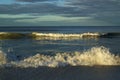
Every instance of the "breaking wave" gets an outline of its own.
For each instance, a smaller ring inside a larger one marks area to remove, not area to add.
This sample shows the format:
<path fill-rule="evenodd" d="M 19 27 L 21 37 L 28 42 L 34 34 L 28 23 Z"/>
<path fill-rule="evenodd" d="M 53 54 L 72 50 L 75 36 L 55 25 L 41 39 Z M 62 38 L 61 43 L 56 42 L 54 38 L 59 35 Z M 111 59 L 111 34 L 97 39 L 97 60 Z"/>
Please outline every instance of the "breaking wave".
<path fill-rule="evenodd" d="M 62 40 L 60 39 L 65 40 L 72 39 L 70 40 L 75 39 L 81 39 L 85 38 L 89 39 L 90 38 L 101 38 L 101 37 L 105 38 L 116 37 L 120 37 L 120 33 L 97 33 L 99 32 L 94 33 L 96 32 L 92 33 L 90 32 L 77 34 L 73 33 L 75 34 L 69 34 L 55 33 L 40 33 L 36 32 L 28 33 L 18 33 L 4 32 L 0 32 L 0 39 L 14 39 L 29 38 L 39 40 L 49 39 L 50 40 Z"/>
<path fill-rule="evenodd" d="M 0 52 L 0 65 L 6 64 L 7 63 L 6 54 L 1 51 Z"/>
<path fill-rule="evenodd" d="M 32 34 L 33 38 L 39 40 L 44 39 L 57 40 L 62 40 L 60 39 L 64 40 L 62 39 L 66 40 L 71 39 L 76 39 L 89 38 L 96 38 L 100 37 L 100 34 L 98 33 L 89 33 L 88 31 L 88 33 L 74 34 L 69 34 L 55 33 L 41 33 L 33 32 Z"/>
<path fill-rule="evenodd" d="M 33 56 L 23 59 L 25 60 L 18 61 L 14 61 L 8 62 L 6 58 L 6 54 L 5 56 L 4 53 L 1 52 L 0 55 L 0 62 L 1 66 L 3 64 L 6 66 L 10 66 L 21 67 L 25 68 L 30 67 L 38 67 L 42 66 L 53 67 L 58 67 L 62 66 L 63 67 L 68 65 L 71 66 L 96 66 L 94 65 L 103 66 L 119 66 L 120 64 L 120 57 L 119 55 L 115 55 L 110 52 L 109 49 L 101 46 L 102 47 L 94 47 L 86 51 L 81 52 L 67 53 L 55 53 L 57 54 L 53 56 L 47 55 L 37 54 Z"/>

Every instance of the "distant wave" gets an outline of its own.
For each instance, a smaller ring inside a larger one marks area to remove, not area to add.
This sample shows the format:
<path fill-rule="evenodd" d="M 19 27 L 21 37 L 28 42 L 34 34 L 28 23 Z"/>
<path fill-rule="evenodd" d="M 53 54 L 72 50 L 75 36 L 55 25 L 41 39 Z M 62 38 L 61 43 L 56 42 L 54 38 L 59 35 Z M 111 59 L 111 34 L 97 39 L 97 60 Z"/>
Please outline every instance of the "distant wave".
<path fill-rule="evenodd" d="M 27 35 L 20 33 L 16 33 L 4 32 L 0 32 L 0 39 L 18 39 L 23 38 Z"/>
<path fill-rule="evenodd" d="M 120 57 L 119 55 L 115 55 L 110 52 L 109 49 L 106 48 L 102 46 L 100 47 L 94 47 L 86 51 L 81 52 L 67 53 L 55 53 L 57 54 L 53 56 L 47 55 L 37 54 L 33 56 L 32 56 L 20 61 L 10 61 L 9 63 L 6 57 L 5 52 L 4 54 L 1 50 L 0 55 L 0 64 L 6 66 L 22 67 L 24 68 L 31 67 L 47 66 L 48 67 L 58 67 L 62 66 L 63 67 L 68 65 L 73 66 L 94 66 L 96 65 L 101 66 L 105 65 L 106 66 L 120 66 Z"/>
<path fill-rule="evenodd" d="M 120 37 L 120 33 L 114 33 L 116 32 L 112 33 L 105 33 L 100 36 L 103 37 L 110 38 L 115 37 Z"/>
<path fill-rule="evenodd" d="M 88 31 L 88 33 L 74 34 L 69 34 L 55 33 L 41 33 L 33 32 L 32 34 L 33 38 L 38 40 L 43 39 L 57 40 L 64 39 L 64 40 L 67 39 L 65 40 L 72 39 L 76 39 L 89 38 L 96 38 L 100 37 L 100 34 L 98 33 L 89 33 Z"/>
<path fill-rule="evenodd" d="M 65 40 L 72 39 L 70 40 L 77 39 L 82 39 L 86 38 L 84 39 L 95 38 L 109 38 L 116 37 L 120 37 L 120 33 L 97 33 L 99 32 L 93 33 L 89 32 L 77 34 L 73 33 L 74 34 L 69 34 L 55 33 L 40 33 L 36 32 L 28 33 L 16 33 L 4 32 L 0 32 L 0 39 L 18 39 L 29 38 L 39 40 L 45 40 L 43 39 L 52 40 Z"/>

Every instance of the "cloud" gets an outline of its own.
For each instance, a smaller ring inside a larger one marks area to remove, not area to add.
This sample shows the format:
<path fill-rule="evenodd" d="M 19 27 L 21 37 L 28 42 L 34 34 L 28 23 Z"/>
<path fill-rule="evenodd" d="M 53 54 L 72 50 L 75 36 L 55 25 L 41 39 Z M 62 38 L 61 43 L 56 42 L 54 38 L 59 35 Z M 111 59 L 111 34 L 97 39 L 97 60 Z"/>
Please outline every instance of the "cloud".
<path fill-rule="evenodd" d="M 33 15 L 33 19 L 30 15 L 30 19 L 28 14 L 28 16 L 26 15 L 28 17 L 23 18 L 25 17 L 19 17 L 22 15 L 18 15 L 13 18 L 12 17 L 13 16 L 15 15 L 9 15 L 10 17 L 7 18 L 7 16 L 2 18 L 0 18 L 0 26 L 109 26 L 107 25 L 111 26 L 116 25 L 118 24 L 109 23 L 101 20 L 95 20 L 94 18 L 90 17 L 69 17 L 71 18 L 67 17 L 65 17 L 54 15 L 54 16 L 52 15 L 44 16 L 40 16 L 34 17 Z"/>
<path fill-rule="evenodd" d="M 34 4 L 30 3 L 28 4 L 11 4 L 5 5 L 7 4 L 1 4 L 0 7 L 0 14 L 20 14 L 24 13 L 22 14 L 27 13 L 33 13 L 46 14 L 46 13 L 49 14 L 71 14 L 72 12 L 75 13 L 77 12 L 73 9 L 77 8 L 77 7 L 63 6 L 61 6 L 55 3 L 38 3 Z"/>
<path fill-rule="evenodd" d="M 85 22 L 82 20 L 86 20 L 86 22 L 89 26 L 92 23 L 96 22 L 96 24 L 102 23 L 110 25 L 120 25 L 120 1 L 116 0 L 63 0 L 65 1 L 64 5 L 59 5 L 58 6 L 59 2 L 55 3 L 55 0 L 17 0 L 18 2 L 18 3 L 16 4 L 0 4 L 0 17 L 5 19 L 9 18 L 10 19 L 14 18 L 14 21 L 23 22 L 27 22 L 28 20 L 28 23 L 32 21 L 33 19 L 33 22 L 49 22 L 47 23 L 52 22 L 50 23 L 56 22 L 51 19 L 53 19 L 59 22 L 61 21 L 61 22 L 66 23 L 62 21 L 64 18 L 67 24 L 70 20 L 74 22 L 74 20 L 76 24 L 80 22 Z M 89 19 L 76 19 L 79 18 L 91 18 L 92 16 L 92 20 L 90 22 Z M 29 2 L 31 3 L 24 4 L 20 3 L 19 2 Z M 48 2 L 43 2 L 45 1 L 50 1 Z M 16 15 L 14 16 L 9 16 L 11 15 Z M 51 1 L 51 3 L 49 2 Z M 34 3 L 35 2 L 37 3 Z M 6 14 L 8 15 L 5 15 Z M 49 15 L 51 16 L 48 16 Z M 5 17 L 6 16 L 8 17 Z M 41 17 L 42 16 L 44 17 Z M 37 17 L 39 18 L 36 18 Z"/>
<path fill-rule="evenodd" d="M 120 7 L 119 9 L 120 5 L 120 1 L 118 0 L 66 0 L 70 3 L 67 4 L 70 6 L 78 7 L 80 11 L 81 9 L 82 13 L 89 13 L 86 15 L 93 17 L 94 17 L 95 20 L 100 20 L 105 22 L 112 23 L 115 25 L 120 25 Z M 76 16 L 74 15 L 79 16 L 79 14 L 72 15 L 72 14 L 69 16 Z"/>
<path fill-rule="evenodd" d="M 81 20 L 88 20 L 93 18 L 91 17 L 69 17 L 71 18 L 61 16 L 53 15 L 46 15 L 48 16 L 44 15 L 46 16 L 39 16 L 33 19 L 28 19 L 16 20 L 19 22 L 33 22 L 34 23 L 44 21 L 67 21 L 72 22 L 73 20 L 73 22 Z"/>
<path fill-rule="evenodd" d="M 50 1 L 48 0 L 17 0 L 15 1 L 22 2 L 39 2 Z"/>
<path fill-rule="evenodd" d="M 9 26 L 7 25 L 12 26 L 89 26 L 87 25 L 91 26 L 104 25 L 104 26 L 110 24 L 108 25 L 113 25 L 109 23 L 108 23 L 98 20 L 94 20 L 94 18 L 90 17 L 66 17 L 55 15 L 51 15 L 39 16 L 35 17 L 37 16 L 31 16 L 28 14 L 23 14 L 15 15 L 15 16 L 11 14 L 2 14 L 4 15 L 0 15 L 0 25 L 3 26 Z"/>
<path fill-rule="evenodd" d="M 16 4 L 4 5 L 0 5 L 0 14 L 15 14 L 30 13 L 38 13 L 42 14 L 43 12 L 43 14 L 47 13 L 48 14 L 53 14 L 51 13 L 56 14 L 60 14 L 64 13 L 62 14 L 67 13 L 73 12 L 71 11 L 75 9 L 72 9 L 75 7 L 62 7 L 49 3 L 45 3 L 39 4 L 41 3 L 37 4 L 24 4 L 26 5 L 20 4 Z"/>
<path fill-rule="evenodd" d="M 10 18 L 11 19 L 33 19 L 38 17 L 36 16 L 31 16 L 28 14 L 21 14 L 17 15 L 5 14 L 0 14 L 0 18 L 6 19 Z"/>
<path fill-rule="evenodd" d="M 52 15 L 56 14 L 65 16 L 70 17 L 76 17 L 80 16 L 78 17 L 85 16 L 95 16 L 92 14 L 96 14 L 97 16 L 101 16 L 99 15 L 100 13 L 102 17 L 103 13 L 109 13 L 109 12 L 111 13 L 112 11 L 112 14 L 117 13 L 119 13 L 120 9 L 119 6 L 120 8 L 120 1 L 114 0 L 103 0 L 105 1 L 101 0 L 100 1 L 96 0 L 66 0 L 66 4 L 65 2 L 64 6 L 60 6 L 54 3 L 35 3 L 31 4 L 33 3 L 25 4 L 18 4 L 0 5 L 0 14 L 23 14 L 30 13 L 34 14 L 32 13 L 39 14 L 54 14 Z M 44 1 L 42 0 L 22 0 L 25 1 Z"/>

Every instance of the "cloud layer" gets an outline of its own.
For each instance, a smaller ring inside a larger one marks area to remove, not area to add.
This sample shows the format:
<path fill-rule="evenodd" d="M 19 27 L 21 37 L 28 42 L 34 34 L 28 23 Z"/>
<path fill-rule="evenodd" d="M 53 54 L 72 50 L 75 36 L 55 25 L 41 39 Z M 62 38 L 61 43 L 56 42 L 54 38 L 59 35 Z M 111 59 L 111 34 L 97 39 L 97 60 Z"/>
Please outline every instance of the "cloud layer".
<path fill-rule="evenodd" d="M 48 17 L 48 15 L 55 16 L 59 17 L 59 19 L 62 19 L 60 17 L 62 17 L 67 18 L 66 22 L 68 21 L 69 23 L 69 18 L 70 20 L 72 16 L 73 22 L 75 22 L 76 21 L 80 23 L 82 21 L 77 19 L 83 17 L 86 19 L 86 24 L 89 19 L 87 19 L 87 17 L 91 17 L 92 22 L 94 25 L 97 21 L 98 24 L 100 22 L 100 24 L 97 25 L 100 25 L 103 21 L 104 25 L 105 23 L 109 25 L 116 25 L 116 26 L 120 25 L 120 1 L 118 0 L 15 0 L 18 2 L 15 4 L 0 4 L 0 15 L 1 15 L 5 14 L 10 15 L 16 15 L 27 14 L 28 18 L 27 16 L 26 20 L 19 19 L 19 21 L 23 21 L 21 22 L 28 20 L 29 22 L 29 17 L 31 20 L 31 16 L 37 16 L 33 18 L 33 21 L 37 17 L 44 16 Z M 6 19 L 8 18 L 8 20 L 12 18 L 9 17 L 6 17 Z M 28 3 L 20 3 L 22 2 L 30 2 Z M 3 18 L 0 16 L 1 18 L 0 20 Z M 52 22 L 50 20 L 50 19 L 48 21 Z M 42 19 L 40 21 L 38 20 L 39 23 Z M 63 22 L 61 20 L 59 21 Z M 51 16 L 50 18 L 52 18 Z M 73 19 L 74 18 L 76 19 Z M 43 20 L 44 22 L 44 19 Z M 15 20 L 14 21 L 15 23 Z M 53 20 L 52 21 L 53 23 Z"/>

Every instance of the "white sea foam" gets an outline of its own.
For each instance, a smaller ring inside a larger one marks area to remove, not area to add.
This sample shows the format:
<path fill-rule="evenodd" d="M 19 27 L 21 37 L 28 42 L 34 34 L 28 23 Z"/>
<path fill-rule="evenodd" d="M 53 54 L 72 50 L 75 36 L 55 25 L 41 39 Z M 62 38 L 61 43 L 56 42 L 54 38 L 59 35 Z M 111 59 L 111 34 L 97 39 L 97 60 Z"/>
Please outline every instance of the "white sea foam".
<path fill-rule="evenodd" d="M 20 67 L 37 67 L 41 66 L 56 67 L 69 65 L 74 66 L 78 66 L 82 65 L 87 66 L 102 65 L 110 65 L 108 66 L 116 65 L 120 65 L 120 56 L 115 55 L 117 56 L 113 55 L 115 54 L 110 53 L 109 49 L 108 49 L 104 47 L 94 47 L 86 51 L 81 52 L 67 53 L 58 53 L 54 56 L 47 56 L 39 54 L 37 54 L 34 56 L 32 56 L 23 60 L 19 62 L 13 62 L 10 64 Z"/>
<path fill-rule="evenodd" d="M 8 61 L 7 57 L 8 57 L 4 52 L 0 51 L 0 67 L 1 65 L 8 66 L 21 67 L 25 68 L 30 67 L 37 67 L 42 66 L 53 67 L 68 66 L 66 65 L 77 66 L 92 66 L 97 65 L 102 66 L 100 65 L 112 66 L 117 65 L 115 66 L 120 66 L 120 57 L 119 55 L 115 55 L 111 53 L 110 53 L 109 49 L 108 49 L 104 47 L 94 47 L 86 51 L 81 52 L 67 53 L 55 53 L 57 54 L 53 56 L 47 55 L 37 54 L 34 56 L 32 56 L 20 61 Z"/>
<path fill-rule="evenodd" d="M 7 60 L 6 58 L 6 54 L 1 51 L 0 52 L 0 65 L 6 64 Z"/>
<path fill-rule="evenodd" d="M 101 34 L 99 33 L 91 33 L 87 32 L 89 33 L 75 34 L 69 34 L 55 33 L 43 33 L 33 32 L 32 35 L 34 38 L 38 40 L 43 39 L 57 40 L 62 39 L 75 39 L 88 38 L 96 38 L 100 37 Z"/>

